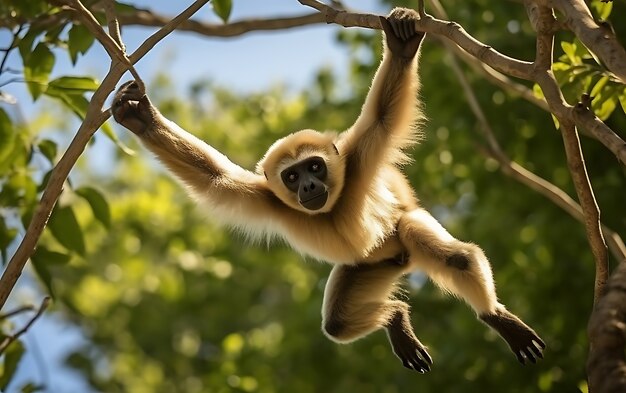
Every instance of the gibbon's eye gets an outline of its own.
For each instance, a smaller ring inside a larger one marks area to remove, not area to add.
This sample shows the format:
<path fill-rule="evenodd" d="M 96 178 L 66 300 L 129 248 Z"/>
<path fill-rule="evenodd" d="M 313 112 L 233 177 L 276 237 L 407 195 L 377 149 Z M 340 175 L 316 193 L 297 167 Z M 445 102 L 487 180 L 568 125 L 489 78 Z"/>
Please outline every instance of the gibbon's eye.
<path fill-rule="evenodd" d="M 287 174 L 286 177 L 285 177 L 288 182 L 293 183 L 297 181 L 299 177 L 298 173 L 292 171 Z"/>
<path fill-rule="evenodd" d="M 309 166 L 309 171 L 312 172 L 319 172 L 321 169 L 321 165 L 318 163 L 314 163 Z"/>

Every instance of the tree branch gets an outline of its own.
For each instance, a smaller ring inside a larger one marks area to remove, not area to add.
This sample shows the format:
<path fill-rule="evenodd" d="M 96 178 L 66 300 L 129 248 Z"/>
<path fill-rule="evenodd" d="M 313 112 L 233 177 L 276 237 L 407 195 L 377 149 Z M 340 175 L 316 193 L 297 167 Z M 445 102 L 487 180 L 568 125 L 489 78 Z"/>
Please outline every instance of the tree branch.
<path fill-rule="evenodd" d="M 62 157 L 55 166 L 36 210 L 23 238 L 0 278 L 0 309 L 4 306 L 27 261 L 34 251 L 36 245 L 46 225 L 50 215 L 62 191 L 63 185 L 73 167 L 87 145 L 92 136 L 97 130 L 110 116 L 109 111 L 102 111 L 104 103 L 127 68 L 127 64 L 114 57 L 109 71 L 98 88 L 94 93 L 89 104 L 85 118 L 72 141 Z M 193 4 L 162 28 L 146 40 L 130 57 L 131 64 L 135 63 L 160 40 L 176 28 L 179 23 L 188 18 L 210 0 L 196 0 Z"/>
<path fill-rule="evenodd" d="M 626 345 L 626 261 L 622 261 L 615 269 L 607 285 L 605 295 L 600 299 L 593 312 L 590 320 L 588 330 L 590 339 L 592 343 L 587 363 L 588 380 L 590 392 L 599 393 L 616 393 L 626 391 L 626 359 L 624 349 Z"/>
<path fill-rule="evenodd" d="M 457 23 L 433 18 L 428 16 L 416 22 L 416 28 L 420 31 L 442 36 L 447 38 L 459 46 L 466 52 L 497 71 L 511 76 L 535 82 L 541 87 L 551 112 L 560 118 L 572 121 L 575 125 L 585 129 L 608 148 L 618 159 L 622 164 L 626 164 L 626 142 L 595 116 L 580 117 L 572 112 L 573 107 L 566 103 L 557 83 L 550 71 L 546 72 L 537 67 L 535 63 L 520 60 L 509 57 L 480 42 L 469 34 Z M 371 28 L 380 29 L 379 16 L 368 14 L 359 14 L 336 10 L 316 0 L 297 0 L 302 4 L 316 9 L 324 16 L 327 23 L 335 23 L 347 27 L 357 26 Z M 546 52 L 549 47 L 538 47 L 540 53 Z M 554 27 L 550 26 L 549 32 L 554 32 Z M 525 0 L 526 3 L 535 4 L 530 0 Z"/>
<path fill-rule="evenodd" d="M 594 294 L 594 305 L 601 298 L 608 278 L 608 256 L 607 247 L 602 234 L 600 219 L 600 213 L 587 172 L 575 123 L 569 115 L 569 111 L 564 113 L 555 113 L 559 121 L 569 168 L 582 210 L 587 237 L 595 260 L 596 272 Z M 551 9 L 537 4 L 532 0 L 526 0 L 525 5 L 532 24 L 537 33 L 537 50 L 534 71 L 542 88 L 550 87 L 543 91 L 549 103 L 563 101 L 561 92 L 551 70 L 552 62 L 552 51 L 556 21 Z"/>
<path fill-rule="evenodd" d="M 253 31 L 268 31 L 279 30 L 321 23 L 325 21 L 322 14 L 317 13 L 293 17 L 262 19 L 251 19 L 231 22 L 227 24 L 212 24 L 191 20 L 184 21 L 176 30 L 191 32 L 207 36 L 228 38 L 241 35 Z M 159 27 L 168 23 L 171 17 L 159 15 L 147 10 L 138 10 L 137 12 L 129 13 L 120 13 L 118 16 L 119 22 L 123 25 L 137 25 L 149 27 Z"/>
<path fill-rule="evenodd" d="M 36 314 L 28 321 L 24 327 L 12 335 L 6 336 L 0 344 L 0 354 L 4 353 L 9 346 L 21 336 L 29 330 L 34 323 L 43 313 L 47 308 L 50 302 L 50 297 L 46 296 L 43 300 Z"/>
<path fill-rule="evenodd" d="M 564 191 L 553 184 L 511 160 L 502 149 L 470 84 L 457 61 L 455 52 L 448 47 L 452 68 L 461 86 L 470 108 L 479 122 L 479 129 L 488 143 L 489 149 L 488 156 L 499 162 L 502 172 L 549 199 L 575 219 L 584 224 L 585 218 L 581 206 L 576 202 Z M 602 233 L 609 239 L 611 251 L 617 260 L 626 260 L 626 247 L 618 233 L 601 223 Z"/>

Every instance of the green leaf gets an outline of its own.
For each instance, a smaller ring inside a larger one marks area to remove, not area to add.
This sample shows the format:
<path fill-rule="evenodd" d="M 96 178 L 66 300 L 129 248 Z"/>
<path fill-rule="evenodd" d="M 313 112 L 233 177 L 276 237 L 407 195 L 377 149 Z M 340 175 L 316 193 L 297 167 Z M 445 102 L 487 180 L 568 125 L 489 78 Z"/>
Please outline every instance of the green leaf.
<path fill-rule="evenodd" d="M 23 64 L 26 65 L 27 60 L 30 56 L 33 51 L 32 50 L 33 44 L 36 38 L 40 36 L 45 30 L 41 27 L 31 25 L 28 31 L 20 40 L 18 46 L 19 51 L 22 58 Z"/>
<path fill-rule="evenodd" d="M 49 96 L 60 100 L 67 107 L 78 116 L 81 120 L 85 118 L 87 109 L 89 104 L 88 100 L 84 96 L 75 94 L 68 94 L 61 90 L 57 89 L 46 89 L 45 94 Z"/>
<path fill-rule="evenodd" d="M 48 79 L 55 62 L 55 57 L 49 48 L 44 43 L 39 43 L 25 61 L 24 64 L 24 76 L 33 99 L 37 99 L 42 93 L 46 91 Z"/>
<path fill-rule="evenodd" d="M 577 56 L 576 52 L 577 48 L 575 43 L 570 43 L 565 41 L 561 41 L 561 46 L 564 52 L 572 65 L 577 65 L 581 63 L 581 59 Z"/>
<path fill-rule="evenodd" d="M 103 224 L 106 228 L 110 228 L 111 222 L 111 218 L 110 209 L 107 201 L 104 197 L 99 191 L 94 188 L 90 187 L 81 187 L 75 191 L 78 195 L 84 198 L 90 205 L 95 218 Z"/>
<path fill-rule="evenodd" d="M 54 297 L 55 294 L 52 283 L 52 276 L 50 272 L 50 267 L 55 266 L 65 265 L 71 260 L 71 256 L 63 253 L 52 251 L 43 246 L 39 246 L 31 258 L 32 265 L 37 275 L 47 288 L 49 294 Z"/>
<path fill-rule="evenodd" d="M 69 250 L 76 252 L 80 255 L 84 256 L 86 252 L 83 233 L 77 220 L 73 210 L 70 206 L 56 207 L 52 214 L 48 225 L 53 235 L 59 242 L 61 244 Z"/>
<path fill-rule="evenodd" d="M 539 84 L 534 84 L 533 87 L 533 94 L 536 98 L 540 99 L 544 99 L 544 95 L 542 90 Z"/>
<path fill-rule="evenodd" d="M 596 83 L 592 90 L 590 94 L 593 97 L 599 97 L 602 93 L 603 88 L 605 87 L 609 80 L 609 77 L 605 75 Z"/>
<path fill-rule="evenodd" d="M 15 139 L 16 133 L 15 133 L 12 121 L 4 110 L 5 109 L 0 108 L 0 169 L 1 169 L 10 164 L 9 159 L 12 155 L 14 149 Z M 0 170 L 0 174 L 5 171 Z"/>
<path fill-rule="evenodd" d="M 7 388 L 15 374 L 15 373 L 25 351 L 23 344 L 18 340 L 12 342 L 6 350 L 4 356 L 5 354 L 4 362 L 3 373 L 0 377 L 0 390 L 4 392 L 7 391 Z"/>
<path fill-rule="evenodd" d="M 102 125 L 101 129 L 103 132 L 110 140 L 114 142 L 119 149 L 126 154 L 130 156 L 135 155 L 135 151 L 123 143 L 119 138 L 110 125 L 111 124 L 107 122 Z"/>
<path fill-rule="evenodd" d="M 28 384 L 23 385 L 20 391 L 22 393 L 31 393 L 43 391 L 45 390 L 45 386 L 43 385 L 36 385 L 31 382 L 26 383 Z"/>
<path fill-rule="evenodd" d="M 57 145 L 54 141 L 47 139 L 43 139 L 45 140 L 40 141 L 38 145 L 38 148 L 41 153 L 48 159 L 50 163 L 54 163 L 57 153 Z"/>
<path fill-rule="evenodd" d="M 85 54 L 92 45 L 95 39 L 94 37 L 86 27 L 81 24 L 74 24 L 68 33 L 68 51 L 73 64 L 75 64 L 79 54 Z"/>
<path fill-rule="evenodd" d="M 597 15 L 598 19 L 603 20 L 607 20 L 610 15 L 612 10 L 613 4 L 612 2 L 605 2 L 598 0 L 596 0 L 591 2 L 591 6 Z"/>
<path fill-rule="evenodd" d="M 99 83 L 94 78 L 84 77 L 62 76 L 49 82 L 48 86 L 48 90 L 53 90 L 53 93 L 45 92 L 48 94 L 54 94 L 54 90 L 58 90 L 62 93 L 73 95 L 83 94 L 87 92 L 95 91 L 99 87 Z"/>
<path fill-rule="evenodd" d="M 7 262 L 7 248 L 11 243 L 15 237 L 18 233 L 17 229 L 8 227 L 6 224 L 4 217 L 0 216 L 0 252 L 3 262 Z"/>
<path fill-rule="evenodd" d="M 225 22 L 227 22 L 232 10 L 232 0 L 213 0 L 212 4 L 214 12 Z"/>
<path fill-rule="evenodd" d="M 619 96 L 619 101 L 621 105 L 623 111 L 626 113 L 626 89 L 624 89 Z"/>

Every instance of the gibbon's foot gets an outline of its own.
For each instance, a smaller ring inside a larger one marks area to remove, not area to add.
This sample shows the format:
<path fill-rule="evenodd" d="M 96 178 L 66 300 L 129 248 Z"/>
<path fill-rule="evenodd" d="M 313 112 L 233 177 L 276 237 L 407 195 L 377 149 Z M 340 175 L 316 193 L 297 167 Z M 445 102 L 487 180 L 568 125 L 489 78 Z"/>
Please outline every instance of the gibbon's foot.
<path fill-rule="evenodd" d="M 525 359 L 536 364 L 536 358 L 543 358 L 542 352 L 546 345 L 540 337 L 528 326 L 516 316 L 505 309 L 499 307 L 494 314 L 484 314 L 480 316 L 481 320 L 498 332 L 498 333 L 507 343 L 521 364 L 525 364 Z"/>
<path fill-rule="evenodd" d="M 423 373 L 430 371 L 430 367 L 433 363 L 432 359 L 427 351 L 427 349 L 417 338 L 412 331 L 411 327 L 405 329 L 405 324 L 411 324 L 408 320 L 408 314 L 397 312 L 387 327 L 388 336 L 394 353 L 402 362 L 404 367 Z"/>
<path fill-rule="evenodd" d="M 154 122 L 156 112 L 146 95 L 139 90 L 138 84 L 134 81 L 130 81 L 123 84 L 115 94 L 111 111 L 114 118 L 117 122 L 125 127 L 135 134 L 139 135 L 145 132 Z"/>
<path fill-rule="evenodd" d="M 420 20 L 419 15 L 415 10 L 404 8 L 394 8 L 387 17 L 380 17 L 381 24 L 385 34 L 387 45 L 392 53 L 402 58 L 410 60 L 415 56 L 426 33 L 415 30 L 415 21 Z"/>

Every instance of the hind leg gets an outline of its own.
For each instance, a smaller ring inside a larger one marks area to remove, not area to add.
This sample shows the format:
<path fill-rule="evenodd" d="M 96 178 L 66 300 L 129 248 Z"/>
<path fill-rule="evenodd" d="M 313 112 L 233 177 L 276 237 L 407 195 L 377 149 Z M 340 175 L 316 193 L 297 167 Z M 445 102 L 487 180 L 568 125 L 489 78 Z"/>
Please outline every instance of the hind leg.
<path fill-rule="evenodd" d="M 537 357 L 542 357 L 542 350 L 546 346 L 533 330 L 498 302 L 490 264 L 482 250 L 476 245 L 460 241 L 451 236 L 429 213 L 422 209 L 417 209 L 403 215 L 398 226 L 398 234 L 402 242 L 409 251 L 411 267 L 417 268 L 423 271 L 440 287 L 465 300 L 475 311 L 480 319 L 495 330 L 507 343 L 522 365 L 526 359 L 534 363 Z"/>
<path fill-rule="evenodd" d="M 323 331 L 331 340 L 341 343 L 351 342 L 381 328 L 385 328 L 394 352 L 400 359 L 404 366 L 422 373 L 430 370 L 432 360 L 425 347 L 416 337 L 410 322 L 409 305 L 393 298 L 395 284 L 407 270 L 406 259 L 391 259 L 376 263 L 366 263 L 348 266 L 339 264 L 333 268 L 327 283 L 324 295 L 323 314 Z"/>

